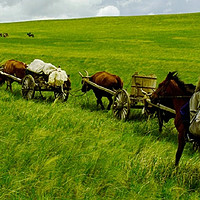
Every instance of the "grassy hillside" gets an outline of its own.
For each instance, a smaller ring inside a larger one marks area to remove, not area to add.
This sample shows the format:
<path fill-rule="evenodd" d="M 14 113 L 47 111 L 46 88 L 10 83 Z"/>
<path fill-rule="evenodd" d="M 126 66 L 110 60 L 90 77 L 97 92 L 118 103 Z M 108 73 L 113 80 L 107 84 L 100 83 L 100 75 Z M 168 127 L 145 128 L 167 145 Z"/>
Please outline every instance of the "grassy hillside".
<path fill-rule="evenodd" d="M 70 96 L 66 103 L 57 102 L 53 104 L 53 93 L 44 93 L 46 100 L 41 99 L 38 93 L 34 100 L 28 101 L 21 98 L 21 85 L 13 83 L 13 94 L 5 90 L 5 85 L 0 88 L 0 142 L 0 199 L 154 199 L 198 199 L 200 195 L 199 185 L 200 167 L 199 153 L 193 152 L 191 144 L 187 144 L 182 157 L 179 168 L 174 167 L 175 154 L 177 147 L 177 132 L 171 120 L 165 127 L 161 135 L 158 130 L 158 124 L 156 119 L 149 119 L 141 115 L 140 110 L 131 110 L 131 117 L 126 123 L 114 119 L 111 111 L 102 111 L 96 108 L 96 101 L 92 91 L 82 97 L 76 97 Z M 143 74 L 156 74 L 158 78 L 158 83 L 164 79 L 169 71 L 177 70 L 182 80 L 186 82 L 195 84 L 199 76 L 200 62 L 200 29 L 199 24 L 200 14 L 145 16 L 141 17 L 117 17 L 28 22 L 0 24 L 0 32 L 9 32 L 9 37 L 0 39 L 0 63 L 10 59 L 16 59 L 28 63 L 37 58 L 61 67 L 71 75 L 72 89 L 77 89 L 81 87 L 81 80 L 77 72 L 86 70 L 91 74 L 97 71 L 104 70 L 117 74 L 124 80 L 125 87 L 130 91 L 130 83 L 131 75 L 136 71 Z M 34 32 L 35 38 L 29 38 L 25 33 Z M 104 104 L 108 103 L 105 98 Z"/>

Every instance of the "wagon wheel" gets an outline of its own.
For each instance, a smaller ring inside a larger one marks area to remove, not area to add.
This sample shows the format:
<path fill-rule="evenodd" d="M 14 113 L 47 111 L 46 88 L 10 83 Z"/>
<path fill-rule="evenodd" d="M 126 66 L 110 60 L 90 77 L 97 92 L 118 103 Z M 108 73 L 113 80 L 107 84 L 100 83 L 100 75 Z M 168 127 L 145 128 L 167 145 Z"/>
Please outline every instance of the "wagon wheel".
<path fill-rule="evenodd" d="M 122 89 L 122 90 L 117 91 L 115 95 L 114 94 L 114 99 L 112 108 L 114 116 L 118 119 L 122 120 L 126 120 L 127 119 L 130 112 L 130 99 L 128 94 L 126 90 Z"/>
<path fill-rule="evenodd" d="M 64 89 L 63 88 L 63 92 L 59 90 L 54 90 L 54 93 L 55 99 L 58 99 L 62 101 L 63 102 L 67 101 L 69 95 L 69 91 Z"/>
<path fill-rule="evenodd" d="M 28 100 L 33 98 L 34 97 L 35 89 L 35 83 L 34 79 L 31 75 L 27 75 L 23 78 L 22 83 L 22 94 L 23 98 L 27 99 Z"/>

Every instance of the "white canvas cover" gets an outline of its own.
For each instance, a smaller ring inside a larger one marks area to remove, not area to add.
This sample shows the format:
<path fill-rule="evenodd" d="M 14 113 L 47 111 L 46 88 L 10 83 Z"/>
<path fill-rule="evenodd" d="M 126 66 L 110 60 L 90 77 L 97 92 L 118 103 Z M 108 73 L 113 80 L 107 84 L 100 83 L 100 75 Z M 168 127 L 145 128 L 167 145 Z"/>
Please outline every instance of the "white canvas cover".
<path fill-rule="evenodd" d="M 64 82 L 68 80 L 68 77 L 65 71 L 58 68 L 57 70 L 50 73 L 48 81 L 48 84 L 55 87 L 56 86 L 60 86 L 64 84 Z"/>
<path fill-rule="evenodd" d="M 48 84 L 55 87 L 56 86 L 60 86 L 64 84 L 64 82 L 68 80 L 68 77 L 65 71 L 60 69 L 61 68 L 56 68 L 55 66 L 50 63 L 46 63 L 43 61 L 39 59 L 36 59 L 32 62 L 31 62 L 27 69 L 36 73 L 43 74 L 43 73 L 49 76 L 48 80 Z"/>
<path fill-rule="evenodd" d="M 53 65 L 50 63 L 46 63 L 43 61 L 39 59 L 36 59 L 32 62 L 31 62 L 27 69 L 36 73 L 43 73 L 47 75 L 49 75 L 51 72 L 56 70 L 57 68 Z"/>
<path fill-rule="evenodd" d="M 200 136 L 200 91 L 194 93 L 190 100 L 190 124 L 191 122 L 189 129 L 189 131 L 193 134 L 197 136 Z"/>

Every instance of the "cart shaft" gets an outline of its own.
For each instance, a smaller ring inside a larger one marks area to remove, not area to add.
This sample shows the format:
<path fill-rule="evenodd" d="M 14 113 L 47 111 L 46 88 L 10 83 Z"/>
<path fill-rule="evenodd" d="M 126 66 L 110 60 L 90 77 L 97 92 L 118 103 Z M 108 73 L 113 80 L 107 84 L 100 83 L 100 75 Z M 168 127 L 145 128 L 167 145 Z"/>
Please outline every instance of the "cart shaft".
<path fill-rule="evenodd" d="M 88 80 L 87 78 L 83 78 L 85 82 L 86 82 L 91 85 L 94 86 L 94 87 L 109 93 L 110 94 L 114 96 L 116 93 L 115 91 L 108 89 L 97 84 Z"/>
<path fill-rule="evenodd" d="M 1 71 L 0 70 L 0 74 L 5 76 L 19 83 L 23 82 L 21 81 L 23 80 L 12 75 L 5 73 Z"/>

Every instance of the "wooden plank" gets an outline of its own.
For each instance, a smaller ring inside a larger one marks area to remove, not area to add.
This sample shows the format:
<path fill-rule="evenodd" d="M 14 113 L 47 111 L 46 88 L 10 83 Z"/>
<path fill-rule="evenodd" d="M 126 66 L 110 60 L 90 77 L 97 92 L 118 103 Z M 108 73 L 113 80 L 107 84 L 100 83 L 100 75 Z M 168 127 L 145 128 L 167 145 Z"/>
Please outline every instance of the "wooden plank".
<path fill-rule="evenodd" d="M 21 81 L 23 80 L 12 75 L 5 73 L 1 71 L 0 70 L 0 74 L 9 78 L 19 83 L 23 82 Z"/>
<path fill-rule="evenodd" d="M 136 72 L 132 77 L 131 91 L 130 94 L 132 96 L 136 96 L 134 97 L 140 96 L 144 96 L 144 95 L 140 89 L 142 88 L 145 92 L 149 93 L 153 92 L 153 91 L 156 87 L 157 77 L 154 75 L 147 75 L 149 76 L 140 75 Z"/>

